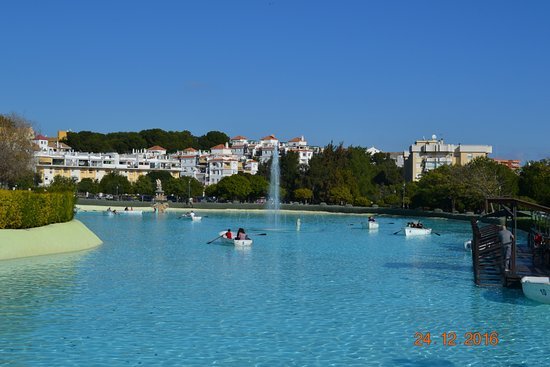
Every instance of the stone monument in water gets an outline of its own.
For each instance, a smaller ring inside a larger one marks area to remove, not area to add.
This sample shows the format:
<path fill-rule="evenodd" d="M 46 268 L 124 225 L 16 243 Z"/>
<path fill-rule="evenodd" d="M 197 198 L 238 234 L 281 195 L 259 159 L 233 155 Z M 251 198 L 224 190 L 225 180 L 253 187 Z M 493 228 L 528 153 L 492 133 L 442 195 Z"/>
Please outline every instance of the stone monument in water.
<path fill-rule="evenodd" d="M 155 193 L 156 193 L 155 197 L 155 201 L 158 202 L 164 202 L 167 200 L 163 190 L 162 188 L 162 184 L 160 179 L 156 179 L 156 188 L 157 186 Z"/>
<path fill-rule="evenodd" d="M 158 212 L 163 213 L 168 207 L 168 205 L 166 197 L 162 188 L 162 184 L 160 179 L 156 179 L 156 185 L 157 187 L 155 193 L 155 203 L 153 207 L 157 213 Z"/>

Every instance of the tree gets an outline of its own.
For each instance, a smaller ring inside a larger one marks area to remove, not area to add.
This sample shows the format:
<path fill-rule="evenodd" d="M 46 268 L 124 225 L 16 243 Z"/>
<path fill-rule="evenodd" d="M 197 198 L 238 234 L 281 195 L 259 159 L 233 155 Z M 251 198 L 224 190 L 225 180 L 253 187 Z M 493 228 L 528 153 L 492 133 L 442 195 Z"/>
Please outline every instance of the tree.
<path fill-rule="evenodd" d="M 219 196 L 218 193 L 218 186 L 217 184 L 213 184 L 208 186 L 205 188 L 205 195 L 209 197 L 215 197 Z"/>
<path fill-rule="evenodd" d="M 280 185 L 289 193 L 293 195 L 294 191 L 299 187 L 300 170 L 299 159 L 299 153 L 290 151 L 285 154 L 281 155 L 279 162 L 280 170 Z"/>
<path fill-rule="evenodd" d="M 451 185 L 451 174 L 450 176 L 451 166 L 441 166 L 436 169 L 426 172 L 417 184 L 418 189 L 412 200 L 413 207 L 425 207 L 434 208 L 451 209 L 450 194 L 453 189 Z"/>
<path fill-rule="evenodd" d="M 309 203 L 313 197 L 313 191 L 307 188 L 299 188 L 294 191 L 294 198 L 300 201 L 305 203 Z"/>
<path fill-rule="evenodd" d="M 252 201 L 256 200 L 262 197 L 266 197 L 269 189 L 269 182 L 263 177 L 256 175 L 244 174 L 243 176 L 247 178 L 250 184 L 250 193 L 248 197 L 249 200 Z"/>
<path fill-rule="evenodd" d="M 498 163 L 491 159 L 483 157 L 477 157 L 465 166 L 464 175 L 464 184 L 466 187 L 467 198 L 480 210 L 484 207 L 484 202 L 487 197 L 504 196 L 517 196 L 519 190 L 518 188 L 519 178 L 512 170 L 505 166 Z"/>
<path fill-rule="evenodd" d="M 101 179 L 100 184 L 100 188 L 101 192 L 108 194 L 117 195 L 129 193 L 131 192 L 131 185 L 127 178 L 127 177 L 121 175 L 115 172 L 111 172 L 106 175 Z"/>
<path fill-rule="evenodd" d="M 206 134 L 198 138 L 199 149 L 204 150 L 208 150 L 217 145 L 222 144 L 229 142 L 229 136 L 222 132 L 218 131 L 211 131 Z"/>
<path fill-rule="evenodd" d="M 70 177 L 65 177 L 58 175 L 56 175 L 53 180 L 48 187 L 48 191 L 51 192 L 62 192 L 66 191 L 75 192 L 77 187 L 74 179 Z"/>
<path fill-rule="evenodd" d="M 192 177 L 183 176 L 177 179 L 172 179 L 168 181 L 164 190 L 167 194 L 174 195 L 179 198 L 184 198 L 186 199 L 195 197 L 202 196 L 203 190 L 203 185 L 199 181 Z"/>
<path fill-rule="evenodd" d="M 88 131 L 82 131 L 77 133 L 75 132 L 68 132 L 65 142 L 70 146 L 76 151 L 85 152 L 108 152 L 114 150 L 110 143 L 104 134 Z"/>
<path fill-rule="evenodd" d="M 519 185 L 520 195 L 529 197 L 535 200 L 540 204 L 546 206 L 550 206 L 550 159 L 545 159 L 538 162 L 529 162 L 521 169 Z"/>
<path fill-rule="evenodd" d="M 345 186 L 339 186 L 332 188 L 330 191 L 330 202 L 336 204 L 343 204 L 352 203 L 353 201 L 353 197 L 349 189 L 349 187 Z"/>
<path fill-rule="evenodd" d="M 134 194 L 145 195 L 153 195 L 155 192 L 155 187 L 151 179 L 151 178 L 146 175 L 141 175 L 132 185 L 132 191 Z"/>
<path fill-rule="evenodd" d="M 239 200 L 245 200 L 249 196 L 251 191 L 251 187 L 250 183 L 244 176 L 240 175 L 234 175 L 222 178 L 217 184 L 217 190 L 218 196 L 226 199 Z"/>
<path fill-rule="evenodd" d="M 18 116 L 13 114 L 11 115 L 0 115 L 0 187 L 4 187 L 14 185 L 17 180 L 23 179 L 27 176 L 31 175 L 34 170 L 32 139 L 34 138 L 32 128 L 29 122 Z"/>
<path fill-rule="evenodd" d="M 163 171 L 154 171 L 147 173 L 147 177 L 152 181 L 156 190 L 156 179 L 160 179 L 163 190 L 164 191 L 166 192 L 166 187 L 168 184 L 168 182 L 175 178 L 169 173 L 171 172 Z"/>
<path fill-rule="evenodd" d="M 99 182 L 90 178 L 83 178 L 77 185 L 77 191 L 81 193 L 86 193 L 95 194 L 99 193 Z"/>

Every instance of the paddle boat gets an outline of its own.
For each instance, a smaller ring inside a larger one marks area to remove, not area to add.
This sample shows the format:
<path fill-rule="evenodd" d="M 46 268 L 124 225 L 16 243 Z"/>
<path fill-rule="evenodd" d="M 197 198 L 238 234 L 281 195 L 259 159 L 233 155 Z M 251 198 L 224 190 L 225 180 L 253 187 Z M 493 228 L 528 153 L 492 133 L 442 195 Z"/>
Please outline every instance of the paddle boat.
<path fill-rule="evenodd" d="M 404 229 L 406 237 L 407 236 L 418 236 L 431 234 L 432 230 L 431 228 L 426 228 L 419 222 L 415 223 L 410 221 Z"/>
<path fill-rule="evenodd" d="M 251 246 L 254 240 L 250 239 L 240 240 L 234 238 L 230 239 L 226 236 L 227 231 L 222 231 L 218 233 L 222 242 L 222 243 L 237 246 Z"/>
<path fill-rule="evenodd" d="M 550 277 L 523 276 L 521 280 L 522 288 L 524 295 L 528 298 L 535 301 L 543 303 L 550 304 Z"/>

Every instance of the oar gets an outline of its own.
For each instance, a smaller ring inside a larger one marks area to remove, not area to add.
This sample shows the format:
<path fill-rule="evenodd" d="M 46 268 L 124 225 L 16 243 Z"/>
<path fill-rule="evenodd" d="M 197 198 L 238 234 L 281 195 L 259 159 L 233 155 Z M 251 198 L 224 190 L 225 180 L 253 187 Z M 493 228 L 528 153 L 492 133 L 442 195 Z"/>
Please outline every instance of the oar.
<path fill-rule="evenodd" d="M 438 236 L 441 236 L 439 233 L 433 232 L 432 233 Z"/>
<path fill-rule="evenodd" d="M 219 235 L 219 236 L 212 240 L 206 243 L 209 244 L 222 237 L 224 237 L 222 236 L 226 233 Z"/>
<path fill-rule="evenodd" d="M 258 236 L 265 236 L 268 234 L 266 233 L 254 233 L 251 235 Z"/>
<path fill-rule="evenodd" d="M 402 229 L 400 229 L 400 230 L 393 233 L 393 235 L 394 235 L 402 231 Z"/>

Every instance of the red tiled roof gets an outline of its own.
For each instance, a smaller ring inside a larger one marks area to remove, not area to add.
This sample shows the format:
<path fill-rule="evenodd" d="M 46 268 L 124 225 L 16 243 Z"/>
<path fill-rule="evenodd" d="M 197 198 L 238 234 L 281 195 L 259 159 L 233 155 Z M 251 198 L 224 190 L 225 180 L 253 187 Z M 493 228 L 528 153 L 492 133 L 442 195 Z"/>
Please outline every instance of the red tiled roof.
<path fill-rule="evenodd" d="M 273 135 L 268 135 L 270 136 L 263 137 L 261 140 L 279 140 Z"/>
<path fill-rule="evenodd" d="M 156 145 L 156 146 L 151 147 L 146 150 L 150 151 L 166 151 L 166 149 L 160 146 Z"/>
<path fill-rule="evenodd" d="M 43 135 L 39 134 L 37 136 L 36 134 L 35 140 L 48 140 L 48 138 Z"/>
<path fill-rule="evenodd" d="M 185 149 L 184 148 L 183 152 L 195 152 L 198 150 L 193 149 L 195 148 L 190 147 Z"/>
<path fill-rule="evenodd" d="M 247 138 L 243 136 L 239 135 L 237 136 L 236 136 L 230 139 L 233 140 L 247 140 Z"/>
<path fill-rule="evenodd" d="M 298 137 L 294 138 L 288 142 L 301 142 L 302 140 L 302 138 L 301 137 Z"/>
<path fill-rule="evenodd" d="M 211 150 L 225 149 L 225 145 L 224 144 L 220 144 L 218 145 L 217 145 L 211 148 Z"/>

